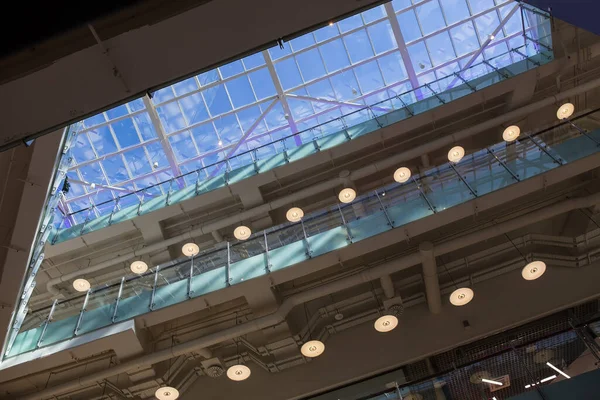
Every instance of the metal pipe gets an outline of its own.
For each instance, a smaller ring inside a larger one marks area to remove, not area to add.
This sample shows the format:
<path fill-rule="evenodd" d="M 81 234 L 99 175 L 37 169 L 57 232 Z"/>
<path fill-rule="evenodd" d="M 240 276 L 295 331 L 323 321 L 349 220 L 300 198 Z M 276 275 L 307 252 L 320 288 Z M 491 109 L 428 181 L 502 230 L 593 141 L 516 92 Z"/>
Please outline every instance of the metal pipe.
<path fill-rule="evenodd" d="M 430 242 L 424 242 L 419 245 L 419 252 L 421 257 L 423 274 L 423 278 L 425 286 L 426 296 L 429 309 L 432 314 L 439 314 L 441 311 L 442 305 L 438 274 L 434 251 L 434 245 Z"/>
<path fill-rule="evenodd" d="M 284 322 L 286 317 L 293 308 L 306 302 L 368 282 L 414 266 L 422 262 L 421 252 L 414 252 L 407 255 L 383 263 L 333 282 L 294 295 L 284 300 L 281 305 L 274 313 L 215 332 L 162 350 L 120 363 L 114 366 L 44 390 L 21 397 L 22 400 L 41 400 L 94 384 L 107 378 L 122 373 L 139 371 L 146 366 L 161 362 L 191 352 L 197 352 L 213 345 L 274 326 Z M 576 209 L 587 208 L 600 204 L 600 192 L 586 197 L 569 199 L 523 216 L 484 228 L 475 232 L 440 243 L 435 246 L 435 254 L 439 256 L 492 238 L 497 236 Z"/>
<path fill-rule="evenodd" d="M 193 230 L 150 245 L 104 262 L 84 268 L 48 281 L 46 285 L 48 291 L 55 295 L 60 293 L 54 286 L 62 282 L 66 282 L 89 273 L 95 272 L 149 253 L 166 248 L 171 245 L 227 227 L 291 204 L 335 188 L 341 184 L 340 178 L 334 178 L 243 212 L 216 221 L 201 225 Z M 481 132 L 499 126 L 508 121 L 514 121 L 525 115 L 529 115 L 540 109 L 596 88 L 600 86 L 600 78 L 530 104 L 455 133 L 410 149 L 356 170 L 347 178 L 353 181 L 367 177 L 379 171 L 396 167 L 403 162 L 454 144 Z"/>

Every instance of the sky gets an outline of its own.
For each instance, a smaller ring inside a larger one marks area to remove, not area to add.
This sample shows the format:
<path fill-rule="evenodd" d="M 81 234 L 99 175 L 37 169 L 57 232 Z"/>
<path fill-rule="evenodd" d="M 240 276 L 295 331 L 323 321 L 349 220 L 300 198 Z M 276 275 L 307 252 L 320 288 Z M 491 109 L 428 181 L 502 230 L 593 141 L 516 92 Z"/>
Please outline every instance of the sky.
<path fill-rule="evenodd" d="M 414 102 L 433 94 L 428 90 L 410 91 L 427 83 L 433 91 L 446 91 L 458 72 L 466 81 L 523 59 L 523 55 L 509 50 L 524 46 L 523 25 L 530 37 L 540 39 L 536 20 L 531 13 L 523 20 L 519 9 L 497 29 L 517 4 L 512 0 L 393 0 L 388 7 L 382 5 L 311 32 L 283 44 L 186 79 L 154 92 L 151 98 L 138 99 L 86 119 L 72 149 L 73 162 L 68 173 L 71 186 L 61 211 L 74 214 L 68 224 L 79 223 L 154 196 L 209 177 L 222 170 L 213 164 L 227 160 L 227 168 L 234 169 L 309 141 L 371 117 L 363 108 L 401 94 L 405 102 Z M 161 182 L 167 182 L 147 189 L 143 194 L 125 196 L 117 205 L 113 199 Z M 378 113 L 391 111 L 393 106 L 390 102 L 373 106 Z M 530 55 L 540 49 L 529 45 L 524 51 Z M 168 181 L 183 174 L 189 174 L 183 179 Z M 476 64 L 464 72 L 460 71 L 471 63 Z M 489 65 L 482 64 L 482 60 L 490 60 Z"/>

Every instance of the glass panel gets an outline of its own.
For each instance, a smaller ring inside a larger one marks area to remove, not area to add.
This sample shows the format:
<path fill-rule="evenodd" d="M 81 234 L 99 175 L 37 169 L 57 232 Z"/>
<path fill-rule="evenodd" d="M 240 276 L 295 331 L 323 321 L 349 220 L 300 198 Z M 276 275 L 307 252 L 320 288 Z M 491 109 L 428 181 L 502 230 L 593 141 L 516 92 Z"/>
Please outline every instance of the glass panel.
<path fill-rule="evenodd" d="M 111 324 L 116 302 L 120 286 L 121 278 L 111 280 L 100 286 L 94 286 L 89 296 L 87 305 L 83 314 L 81 320 L 77 334 L 80 335 Z"/>

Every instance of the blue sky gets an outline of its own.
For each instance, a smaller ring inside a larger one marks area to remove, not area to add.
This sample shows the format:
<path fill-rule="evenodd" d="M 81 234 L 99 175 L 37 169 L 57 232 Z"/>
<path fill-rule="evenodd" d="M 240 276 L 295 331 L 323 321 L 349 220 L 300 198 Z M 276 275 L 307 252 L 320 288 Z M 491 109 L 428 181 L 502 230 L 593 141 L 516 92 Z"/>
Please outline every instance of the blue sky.
<path fill-rule="evenodd" d="M 433 82 L 461 70 L 515 5 L 514 1 L 482 0 L 393 0 L 391 13 L 382 5 L 284 43 L 284 48 L 275 47 L 181 81 L 154 93 L 151 100 L 138 99 L 84 120 L 83 129 L 77 136 L 72 151 L 74 161 L 68 174 L 72 184 L 65 207 L 69 212 L 75 212 L 176 176 L 201 169 L 200 176 L 205 178 L 212 171 L 210 166 L 229 157 L 230 168 L 234 168 L 252 162 L 253 157 L 264 158 L 284 150 L 284 144 L 276 140 L 325 123 L 324 127 L 299 134 L 297 140 L 286 140 L 285 145 L 290 147 L 342 128 L 341 116 L 431 82 L 433 90 L 444 90 L 447 83 Z M 523 45 L 521 11 L 511 17 L 475 62 L 494 58 L 492 63 L 499 67 L 521 60 L 517 53 L 497 57 Z M 114 203 L 89 212 L 77 213 L 74 223 L 113 211 Z M 465 73 L 464 79 L 490 72 L 487 66 L 479 66 Z M 525 24 L 535 37 L 534 18 L 527 18 Z M 351 123 L 352 118 L 368 118 L 367 113 L 356 113 L 343 123 Z M 236 155 L 263 145 L 255 154 Z M 183 181 L 188 184 L 196 180 L 195 174 Z M 244 134 L 249 137 L 242 144 L 238 143 Z M 168 190 L 168 184 L 152 191 Z M 127 202 L 136 201 L 134 196 L 128 196 Z M 393 31 L 396 23 L 400 33 Z"/>

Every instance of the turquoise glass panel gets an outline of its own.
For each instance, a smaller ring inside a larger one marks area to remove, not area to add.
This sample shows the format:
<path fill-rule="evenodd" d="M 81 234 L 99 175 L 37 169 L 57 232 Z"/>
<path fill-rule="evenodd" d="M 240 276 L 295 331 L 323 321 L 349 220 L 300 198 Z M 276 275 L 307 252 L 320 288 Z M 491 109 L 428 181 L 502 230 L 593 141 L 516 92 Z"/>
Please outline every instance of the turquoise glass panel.
<path fill-rule="evenodd" d="M 226 286 L 226 267 L 221 267 L 211 270 L 205 272 L 200 275 L 195 275 L 192 279 L 191 285 L 192 293 L 192 297 L 196 297 L 208 293 L 225 288 Z"/>
<path fill-rule="evenodd" d="M 369 120 L 347 128 L 346 130 L 352 139 L 355 139 L 359 137 L 375 131 L 381 128 L 377 122 L 373 120 Z"/>
<path fill-rule="evenodd" d="M 59 320 L 54 320 L 50 322 L 44 335 L 42 343 L 42 346 L 46 346 L 65 340 L 69 339 L 73 337 L 74 330 L 78 319 L 78 314 L 67 317 L 63 317 Z"/>
<path fill-rule="evenodd" d="M 317 152 L 317 148 L 313 142 L 311 142 L 292 149 L 288 149 L 286 152 L 288 158 L 290 162 L 298 160 L 308 156 Z"/>
<path fill-rule="evenodd" d="M 494 157 L 493 153 L 483 150 L 467 156 L 456 167 L 457 170 L 473 190 L 476 192 L 477 196 L 481 196 L 509 185 L 516 182 L 516 181 L 507 169 L 502 166 Z"/>
<path fill-rule="evenodd" d="M 349 244 L 346 228 L 342 226 L 339 226 L 330 230 L 308 237 L 308 242 L 310 247 L 312 258 L 346 246 Z"/>
<path fill-rule="evenodd" d="M 83 229 L 80 233 L 79 235 L 81 235 L 94 231 L 101 229 L 109 225 L 110 213 L 109 215 L 105 215 L 89 221 L 84 225 Z"/>
<path fill-rule="evenodd" d="M 353 242 L 359 241 L 376 235 L 392 229 L 386 217 L 385 213 L 380 212 L 376 214 L 371 215 L 349 222 L 347 225 L 351 233 Z"/>
<path fill-rule="evenodd" d="M 263 275 L 267 273 L 267 256 L 265 252 L 239 261 L 231 264 L 230 269 L 230 281 L 232 285 Z"/>
<path fill-rule="evenodd" d="M 304 241 L 300 240 L 275 249 L 269 250 L 269 256 L 271 264 L 271 271 L 276 271 L 302 262 L 309 259 Z"/>
<path fill-rule="evenodd" d="M 176 280 L 178 281 L 173 280 L 168 283 L 164 283 L 162 286 L 158 286 L 155 293 L 154 310 L 158 309 L 182 302 L 188 299 L 187 295 L 188 291 L 188 279 Z"/>
<path fill-rule="evenodd" d="M 194 184 L 190 186 L 184 187 L 183 189 L 177 190 L 172 192 L 169 197 L 169 205 L 178 203 L 185 200 L 195 197 L 196 193 L 195 192 L 196 189 Z"/>
<path fill-rule="evenodd" d="M 146 196 L 140 208 L 140 215 L 148 213 L 164 207 L 167 205 L 167 194 L 161 194 L 159 195 L 155 195 L 153 198 L 149 198 L 149 196 Z"/>
<path fill-rule="evenodd" d="M 264 172 L 283 165 L 287 164 L 286 156 L 284 153 L 280 153 L 268 158 L 261 160 L 257 161 L 257 166 L 260 173 Z"/>
<path fill-rule="evenodd" d="M 207 192 L 226 186 L 227 182 L 226 184 L 224 173 L 220 175 L 216 176 L 207 180 L 199 182 L 198 187 L 198 193 L 203 193 Z"/>
<path fill-rule="evenodd" d="M 440 212 L 461 203 L 474 199 L 475 197 L 470 191 L 466 184 L 462 182 L 459 176 L 450 166 L 447 165 L 428 171 L 426 175 L 418 180 L 424 193 L 435 208 L 436 212 Z"/>
<path fill-rule="evenodd" d="M 12 356 L 35 350 L 38 341 L 42 331 L 43 327 L 38 327 L 36 328 L 18 333 L 18 334 L 8 355 Z"/>
<path fill-rule="evenodd" d="M 317 139 L 317 144 L 321 150 L 328 149 L 337 146 L 350 140 L 346 133 L 343 131 L 332 134 L 328 135 L 322 138 Z"/>
<path fill-rule="evenodd" d="M 256 168 L 253 163 L 228 172 L 228 183 L 231 184 L 241 181 L 249 177 L 257 174 Z"/>

